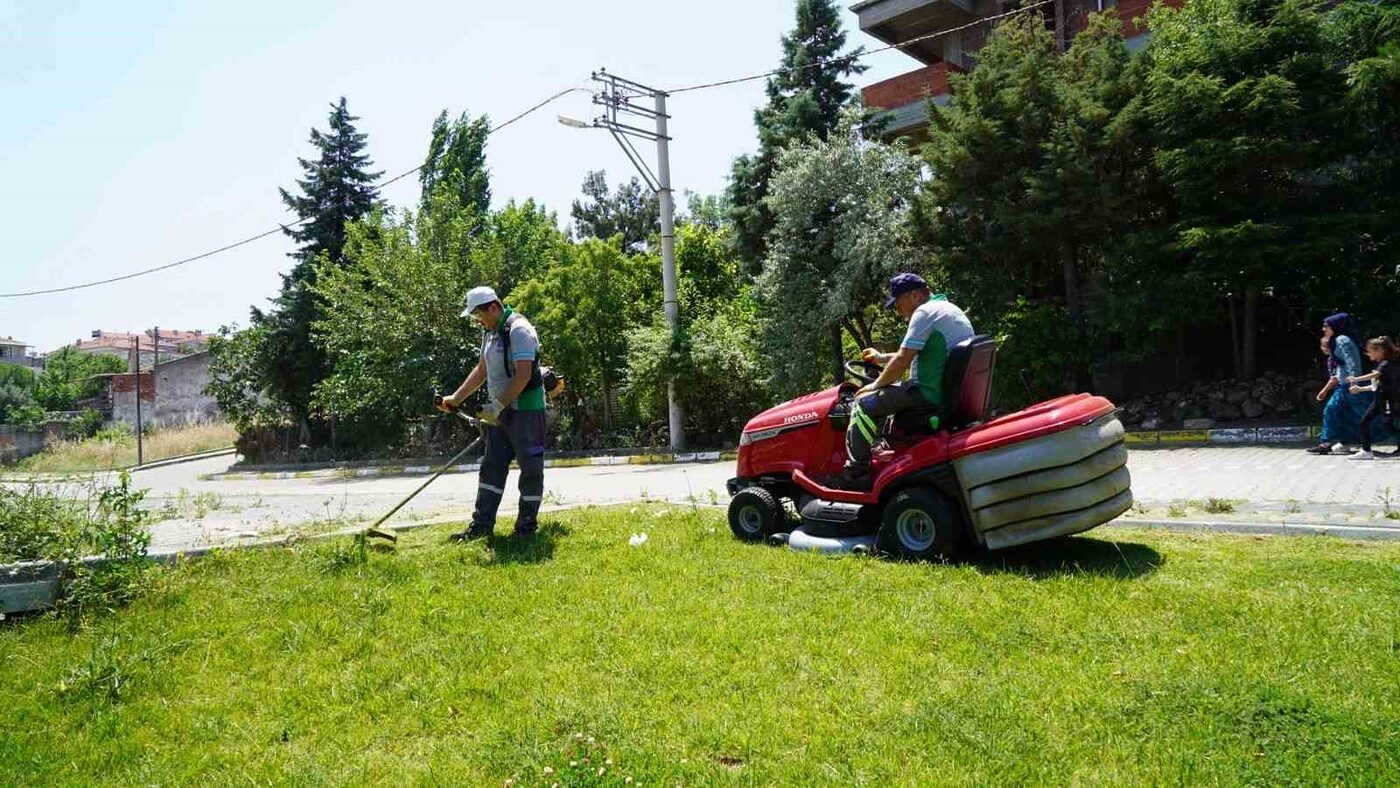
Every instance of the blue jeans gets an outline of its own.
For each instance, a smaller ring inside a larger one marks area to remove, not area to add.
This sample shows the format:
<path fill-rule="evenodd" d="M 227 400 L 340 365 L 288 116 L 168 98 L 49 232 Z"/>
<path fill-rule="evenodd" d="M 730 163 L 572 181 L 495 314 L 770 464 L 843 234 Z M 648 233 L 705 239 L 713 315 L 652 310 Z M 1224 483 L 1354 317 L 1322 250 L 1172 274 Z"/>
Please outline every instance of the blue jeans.
<path fill-rule="evenodd" d="M 504 496 L 510 461 L 515 460 L 520 470 L 519 484 L 519 507 L 515 527 L 517 532 L 530 533 L 535 530 L 544 489 L 545 411 L 519 411 L 510 409 L 501 414 L 497 425 L 485 427 L 486 447 L 479 474 L 479 484 L 471 530 L 478 532 L 490 532 L 494 527 L 498 508 Z"/>

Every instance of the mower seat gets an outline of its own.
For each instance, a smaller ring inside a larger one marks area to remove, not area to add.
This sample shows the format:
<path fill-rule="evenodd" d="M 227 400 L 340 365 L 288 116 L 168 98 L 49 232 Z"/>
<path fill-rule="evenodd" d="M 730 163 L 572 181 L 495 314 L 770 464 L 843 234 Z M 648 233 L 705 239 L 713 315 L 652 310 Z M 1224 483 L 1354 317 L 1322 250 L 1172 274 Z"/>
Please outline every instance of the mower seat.
<path fill-rule="evenodd" d="M 985 417 L 989 403 L 997 346 L 995 341 L 990 335 L 976 335 L 959 343 L 951 350 L 944 369 L 943 406 L 924 406 L 901 411 L 892 417 L 891 433 L 913 436 L 926 436 L 941 430 L 955 431 L 979 422 Z M 939 426 L 936 431 L 931 425 L 931 417 L 939 416 Z"/>

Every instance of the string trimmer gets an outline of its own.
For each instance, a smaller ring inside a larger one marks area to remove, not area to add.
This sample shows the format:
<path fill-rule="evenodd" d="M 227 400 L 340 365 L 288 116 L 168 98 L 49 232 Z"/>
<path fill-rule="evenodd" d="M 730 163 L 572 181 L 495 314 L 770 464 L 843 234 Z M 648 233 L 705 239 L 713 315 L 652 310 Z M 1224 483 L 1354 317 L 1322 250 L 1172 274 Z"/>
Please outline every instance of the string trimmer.
<path fill-rule="evenodd" d="M 400 501 L 389 511 L 363 532 L 366 536 L 396 542 L 397 534 L 390 530 L 381 529 L 380 526 L 445 472 L 455 465 L 466 455 L 478 446 L 485 437 L 483 427 L 485 423 L 479 419 L 469 416 L 454 407 L 448 407 L 447 409 L 466 422 L 481 431 L 478 437 L 440 468 L 416 489 Z M 439 408 L 443 408 L 442 396 L 435 394 L 435 403 Z"/>

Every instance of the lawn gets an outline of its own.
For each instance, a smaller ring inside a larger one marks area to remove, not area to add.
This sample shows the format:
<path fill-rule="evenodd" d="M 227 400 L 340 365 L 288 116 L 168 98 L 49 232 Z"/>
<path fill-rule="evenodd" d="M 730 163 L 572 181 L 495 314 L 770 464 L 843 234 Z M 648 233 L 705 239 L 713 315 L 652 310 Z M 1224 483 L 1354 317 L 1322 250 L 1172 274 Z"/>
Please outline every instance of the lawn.
<path fill-rule="evenodd" d="M 137 461 L 137 447 L 134 435 L 105 430 L 96 437 L 79 441 L 64 441 L 20 462 L 17 467 L 23 471 L 61 473 L 110 470 L 133 466 Z M 218 422 L 191 426 L 157 430 L 145 436 L 142 448 L 142 460 L 147 463 L 162 459 L 232 447 L 237 436 L 236 430 L 229 424 Z"/>
<path fill-rule="evenodd" d="M 858 558 L 835 559 L 737 543 L 716 511 L 653 505 L 563 512 L 547 523 L 536 543 L 443 544 L 444 528 L 405 533 L 397 553 L 360 555 L 349 540 L 221 554 L 162 571 L 149 595 L 71 635 L 57 616 L 0 623 L 0 784 L 240 782 L 518 784 L 904 783 L 1400 783 L 1400 545 L 1111 530 L 958 565 L 905 564 Z M 628 536 L 645 529 L 650 539 L 632 548 Z"/>

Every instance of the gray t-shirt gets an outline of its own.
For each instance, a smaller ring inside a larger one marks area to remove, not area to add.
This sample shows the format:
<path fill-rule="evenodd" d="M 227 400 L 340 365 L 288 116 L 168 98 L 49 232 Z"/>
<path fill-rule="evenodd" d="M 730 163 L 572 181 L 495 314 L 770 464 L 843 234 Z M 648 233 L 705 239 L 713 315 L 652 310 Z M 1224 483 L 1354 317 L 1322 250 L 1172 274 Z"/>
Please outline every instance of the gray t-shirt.
<path fill-rule="evenodd" d="M 497 331 L 487 331 L 484 338 L 481 352 L 486 364 L 488 392 L 493 399 L 499 400 L 502 392 L 508 387 L 510 379 L 506 373 L 506 363 L 503 359 L 505 343 L 501 339 Z M 516 362 L 522 360 L 534 360 L 539 348 L 538 336 L 534 327 L 524 316 L 514 313 L 510 327 L 511 370 Z"/>
<path fill-rule="evenodd" d="M 941 405 L 943 372 L 949 351 L 959 343 L 975 335 L 971 322 L 961 309 L 948 301 L 943 294 L 934 294 L 911 315 L 908 330 L 900 346 L 920 351 L 912 364 L 911 381 L 917 385 L 931 403 Z"/>

